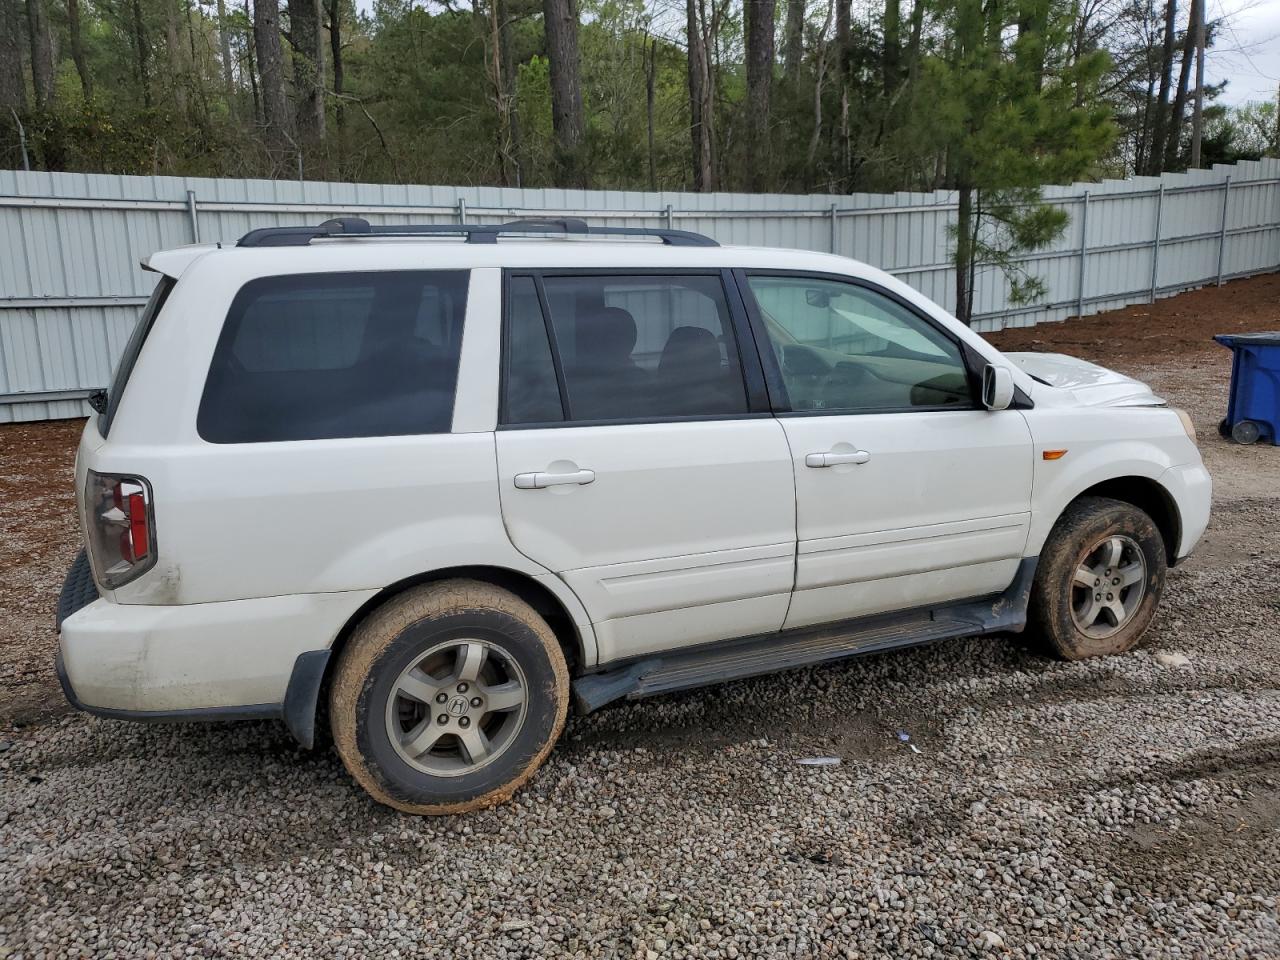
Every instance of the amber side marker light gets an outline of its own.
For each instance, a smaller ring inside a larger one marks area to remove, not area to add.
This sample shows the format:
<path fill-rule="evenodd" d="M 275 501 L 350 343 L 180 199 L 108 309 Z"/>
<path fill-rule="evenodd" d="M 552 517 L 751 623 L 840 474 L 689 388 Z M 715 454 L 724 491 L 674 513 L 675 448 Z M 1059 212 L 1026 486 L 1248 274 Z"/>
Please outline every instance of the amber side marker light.
<path fill-rule="evenodd" d="M 1052 461 L 1062 459 L 1069 451 L 1065 449 L 1059 449 L 1057 450 L 1044 450 L 1042 453 L 1042 458 L 1047 461 Z"/>

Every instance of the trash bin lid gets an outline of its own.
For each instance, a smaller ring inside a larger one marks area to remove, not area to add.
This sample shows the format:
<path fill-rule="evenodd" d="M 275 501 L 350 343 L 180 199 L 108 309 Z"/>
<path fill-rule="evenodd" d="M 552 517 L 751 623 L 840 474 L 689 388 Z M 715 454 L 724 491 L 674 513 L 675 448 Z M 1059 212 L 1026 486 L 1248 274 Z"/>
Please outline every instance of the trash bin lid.
<path fill-rule="evenodd" d="M 1275 332 L 1260 332 L 1241 334 L 1229 334 L 1215 335 L 1214 339 L 1225 346 L 1232 347 L 1237 345 L 1248 346 L 1280 346 L 1280 331 Z"/>

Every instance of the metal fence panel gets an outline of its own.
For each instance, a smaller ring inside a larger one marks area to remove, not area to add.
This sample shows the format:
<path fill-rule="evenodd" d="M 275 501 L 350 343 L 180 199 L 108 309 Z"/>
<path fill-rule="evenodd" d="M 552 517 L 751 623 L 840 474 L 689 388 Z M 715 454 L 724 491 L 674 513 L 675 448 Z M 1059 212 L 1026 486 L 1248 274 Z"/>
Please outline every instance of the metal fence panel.
<path fill-rule="evenodd" d="M 705 233 L 724 243 L 801 248 L 849 256 L 886 269 L 948 309 L 954 309 L 955 283 L 949 260 L 957 208 L 955 195 L 945 191 L 883 195 L 758 195 L 391 185 L 0 171 L 0 422 L 82 415 L 87 391 L 103 386 L 156 279 L 137 265 L 150 252 L 199 240 L 232 242 L 252 228 L 358 215 L 377 223 L 495 223 L 523 216 L 579 216 L 596 225 L 672 227 Z M 1046 294 L 1037 304 L 1014 304 L 1001 271 L 983 266 L 975 275 L 975 328 L 981 331 L 1063 320 L 1280 267 L 1280 160 L 1267 159 L 1204 171 L 1044 188 L 1045 199 L 1067 211 L 1070 226 L 1050 247 L 1018 257 L 1019 267 L 1044 282 Z"/>

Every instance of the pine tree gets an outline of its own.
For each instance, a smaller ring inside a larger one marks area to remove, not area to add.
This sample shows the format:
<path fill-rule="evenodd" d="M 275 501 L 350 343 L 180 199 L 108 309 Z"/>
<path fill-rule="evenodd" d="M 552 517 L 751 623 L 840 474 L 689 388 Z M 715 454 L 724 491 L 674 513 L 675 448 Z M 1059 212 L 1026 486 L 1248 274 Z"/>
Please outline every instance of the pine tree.
<path fill-rule="evenodd" d="M 959 212 L 955 230 L 956 316 L 968 324 L 972 319 L 974 271 L 979 264 L 992 263 L 1005 269 L 1016 301 L 1033 298 L 1041 289 L 1035 278 L 1012 268 L 1010 254 L 1047 245 L 1066 228 L 1066 215 L 1039 202 L 1041 184 L 1068 182 L 1089 172 L 1108 149 L 1114 136 L 1110 110 L 1098 102 L 1097 90 L 1109 60 L 1103 52 L 1074 57 L 1070 41 L 1072 10 L 1063 0 L 1011 0 L 1002 5 L 980 0 L 934 0 L 936 14 L 948 31 L 942 53 L 926 61 L 916 120 L 936 138 L 936 149 L 946 153 L 948 185 L 957 192 Z"/>

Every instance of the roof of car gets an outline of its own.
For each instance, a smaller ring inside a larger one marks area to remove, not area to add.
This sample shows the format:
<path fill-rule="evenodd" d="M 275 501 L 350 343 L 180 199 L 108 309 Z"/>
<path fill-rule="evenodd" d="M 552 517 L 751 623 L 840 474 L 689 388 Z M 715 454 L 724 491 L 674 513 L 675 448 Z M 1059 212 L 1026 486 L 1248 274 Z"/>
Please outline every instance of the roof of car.
<path fill-rule="evenodd" d="M 790 269 L 863 276 L 881 274 L 877 269 L 850 259 L 816 251 L 742 246 L 670 246 L 646 240 L 556 238 L 544 239 L 503 239 L 495 243 L 468 243 L 456 238 L 394 238 L 339 238 L 318 240 L 307 246 L 238 247 L 213 243 L 190 245 L 157 252 L 142 260 L 143 268 L 177 278 L 195 261 L 206 256 L 243 258 L 260 265 L 264 274 L 380 268 L 389 269 L 423 268 L 452 269 L 491 267 L 540 268 L 610 268 L 665 269 L 723 267 Z"/>

